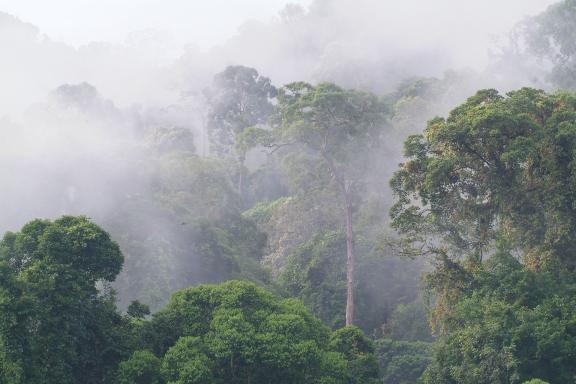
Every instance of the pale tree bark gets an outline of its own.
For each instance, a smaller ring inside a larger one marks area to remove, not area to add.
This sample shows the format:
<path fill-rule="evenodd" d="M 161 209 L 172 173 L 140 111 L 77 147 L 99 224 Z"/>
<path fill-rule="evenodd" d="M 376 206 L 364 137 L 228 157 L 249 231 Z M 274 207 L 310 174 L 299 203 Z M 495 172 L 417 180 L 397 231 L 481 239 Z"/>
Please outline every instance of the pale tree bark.
<path fill-rule="evenodd" d="M 336 182 L 339 187 L 344 201 L 346 233 L 347 263 L 347 270 L 346 274 L 347 284 L 346 317 L 346 325 L 354 325 L 354 303 L 355 271 L 354 233 L 353 230 L 353 206 L 351 193 L 352 183 L 347 182 L 346 178 L 339 172 L 331 158 L 323 150 L 323 156 L 326 161 L 331 172 Z"/>
<path fill-rule="evenodd" d="M 346 314 L 346 325 L 353 325 L 354 319 L 354 297 L 355 275 L 355 263 L 354 240 L 352 210 L 352 203 L 349 191 L 345 190 L 344 193 L 345 193 L 346 227 L 347 262 L 347 291 Z"/>
<path fill-rule="evenodd" d="M 243 209 L 245 204 L 244 200 L 244 196 L 245 172 L 245 154 L 240 154 L 238 159 L 239 163 L 239 168 L 238 187 L 238 191 L 240 198 L 240 202 Z"/>

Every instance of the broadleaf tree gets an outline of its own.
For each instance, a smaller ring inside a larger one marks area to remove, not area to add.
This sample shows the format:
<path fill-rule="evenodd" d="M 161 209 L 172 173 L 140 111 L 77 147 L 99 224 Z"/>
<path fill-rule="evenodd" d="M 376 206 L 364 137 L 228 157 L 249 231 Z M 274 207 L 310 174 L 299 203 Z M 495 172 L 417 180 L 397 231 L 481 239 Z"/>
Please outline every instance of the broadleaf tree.
<path fill-rule="evenodd" d="M 296 173 L 298 178 L 310 178 L 306 183 L 300 183 L 308 186 L 306 193 L 314 193 L 320 190 L 334 190 L 343 212 L 342 219 L 345 228 L 347 255 L 347 288 L 346 325 L 352 325 L 354 312 L 355 261 L 354 242 L 354 213 L 361 191 L 365 187 L 366 175 L 371 158 L 381 147 L 387 113 L 386 107 L 374 94 L 353 90 L 347 90 L 329 82 L 314 86 L 303 82 L 289 84 L 279 89 L 277 109 L 271 120 L 271 129 L 248 129 L 240 139 L 241 143 L 258 143 L 273 150 L 282 149 L 289 160 L 287 164 L 301 164 L 301 161 L 293 161 L 294 156 L 308 157 L 308 164 L 314 164 L 309 175 L 306 174 L 306 167 L 300 167 Z"/>
<path fill-rule="evenodd" d="M 261 125 L 266 123 L 274 108 L 272 101 L 276 94 L 276 89 L 272 84 L 269 78 L 260 75 L 256 69 L 238 65 L 229 66 L 223 71 L 215 75 L 212 86 L 204 91 L 207 99 L 209 108 L 207 119 L 207 126 L 210 142 L 210 152 L 215 155 L 235 158 L 239 161 L 238 188 L 241 197 L 244 193 L 245 173 L 244 165 L 246 153 L 235 145 L 237 137 L 246 129 L 255 126 Z"/>
<path fill-rule="evenodd" d="M 520 23 L 521 29 L 519 36 L 523 39 L 528 54 L 534 55 L 545 62 L 550 67 L 547 78 L 553 85 L 563 89 L 576 90 L 576 0 L 562 0 L 551 5 L 543 12 Z"/>
<path fill-rule="evenodd" d="M 108 285 L 119 272 L 124 258 L 118 246 L 105 231 L 84 217 L 65 216 L 54 221 L 42 220 L 31 221 L 17 233 L 7 232 L 0 243 L 0 362 L 0 381 L 11 383 L 84 383 L 91 384 L 107 382 L 117 363 L 124 358 L 127 347 L 124 319 L 116 312 L 112 296 L 97 288 L 97 284 Z"/>

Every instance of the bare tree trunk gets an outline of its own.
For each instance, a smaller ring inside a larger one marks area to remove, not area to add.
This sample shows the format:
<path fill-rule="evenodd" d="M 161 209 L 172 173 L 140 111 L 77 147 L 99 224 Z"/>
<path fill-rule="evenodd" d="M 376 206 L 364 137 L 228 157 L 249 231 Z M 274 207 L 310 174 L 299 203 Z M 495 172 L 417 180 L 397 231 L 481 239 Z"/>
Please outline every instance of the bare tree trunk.
<path fill-rule="evenodd" d="M 354 307 L 355 266 L 354 237 L 352 219 L 352 203 L 348 191 L 345 191 L 346 217 L 346 234 L 347 256 L 347 292 L 346 315 L 346 325 L 353 325 Z"/>
<path fill-rule="evenodd" d="M 240 202 L 242 206 L 243 209 L 244 207 L 244 199 L 245 167 L 244 165 L 245 161 L 245 154 L 244 156 L 243 154 L 239 156 L 239 170 L 238 187 L 238 191 L 240 198 Z"/>
<path fill-rule="evenodd" d="M 354 319 L 354 298 L 355 276 L 355 260 L 354 243 L 353 220 L 352 198 L 350 190 L 352 187 L 347 183 L 346 179 L 339 173 L 330 157 L 323 153 L 323 155 L 328 164 L 330 170 L 340 188 L 345 203 L 346 233 L 347 259 L 347 290 L 346 313 L 346 326 L 353 325 Z"/>

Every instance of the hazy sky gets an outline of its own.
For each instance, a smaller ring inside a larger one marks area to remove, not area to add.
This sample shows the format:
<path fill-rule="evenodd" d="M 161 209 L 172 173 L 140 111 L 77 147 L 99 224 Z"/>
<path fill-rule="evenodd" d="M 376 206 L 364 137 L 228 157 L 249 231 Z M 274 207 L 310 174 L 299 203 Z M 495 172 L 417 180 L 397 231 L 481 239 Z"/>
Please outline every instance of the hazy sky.
<path fill-rule="evenodd" d="M 131 32 L 152 29 L 171 32 L 177 42 L 192 42 L 204 48 L 223 41 L 232 36 L 241 25 L 248 20 L 267 21 L 274 16 L 289 2 L 308 6 L 312 0 L 48 0 L 0 0 L 0 11 L 9 13 L 40 28 L 41 32 L 53 39 L 77 46 L 93 41 L 119 42 L 124 40 Z"/>
<path fill-rule="evenodd" d="M 192 43 L 206 49 L 233 36 L 240 26 L 248 20 L 270 21 L 288 2 L 309 6 L 313 0 L 49 0 L 0 0 L 0 9 L 36 26 L 53 40 L 62 41 L 74 46 L 78 46 L 93 41 L 122 42 L 133 32 L 139 32 L 152 29 L 170 33 L 177 44 Z M 480 2 L 469 0 L 369 0 L 374 2 L 368 9 L 381 8 L 382 28 L 399 23 L 413 27 L 414 19 L 426 25 L 426 19 L 433 19 L 439 28 L 428 29 L 426 33 L 434 35 L 438 30 L 451 31 L 452 27 L 464 28 L 467 32 L 463 38 L 474 32 L 485 36 L 489 33 L 502 33 L 524 16 L 540 12 L 557 0 L 487 0 Z M 366 17 L 376 17 L 372 14 Z"/>

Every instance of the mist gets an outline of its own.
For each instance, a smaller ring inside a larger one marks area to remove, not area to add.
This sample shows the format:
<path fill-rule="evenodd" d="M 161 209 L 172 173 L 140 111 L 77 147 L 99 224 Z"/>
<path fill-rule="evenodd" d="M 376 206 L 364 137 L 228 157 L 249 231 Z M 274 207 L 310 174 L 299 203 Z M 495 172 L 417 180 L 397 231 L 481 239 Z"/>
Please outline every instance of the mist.
<path fill-rule="evenodd" d="M 522 0 L 471 2 L 452 0 L 217 0 L 211 1 L 55 0 L 45 4 L 34 0 L 0 0 L 0 383 L 23 384 L 160 384 L 177 382 L 387 384 L 427 383 L 561 383 L 575 378 L 576 319 L 576 193 L 576 0 Z"/>
<path fill-rule="evenodd" d="M 32 218 L 54 218 L 64 214 L 87 215 L 112 232 L 128 256 L 118 284 L 119 295 L 124 305 L 131 299 L 123 289 L 146 276 L 129 275 L 143 259 L 166 274 L 178 272 L 175 255 L 163 248 L 166 242 L 181 243 L 188 235 L 183 217 L 172 218 L 157 191 L 164 157 L 154 138 L 165 129 L 183 129 L 193 137 L 184 150 L 192 156 L 210 156 L 206 126 L 207 105 L 204 90 L 212 84 L 213 76 L 231 64 L 252 67 L 278 87 L 293 81 L 334 82 L 342 86 L 374 92 L 382 97 L 393 95 L 408 79 L 435 78 L 437 82 L 424 107 L 414 98 L 399 106 L 392 123 L 397 131 L 386 155 L 373 163 L 379 181 L 373 184 L 374 191 L 388 188 L 388 180 L 401 157 L 401 143 L 408 134 L 421 131 L 429 118 L 444 114 L 479 88 L 496 88 L 503 91 L 526 85 L 549 88 L 540 69 L 515 70 L 503 62 L 502 52 L 508 45 L 512 29 L 526 17 L 544 11 L 553 0 L 463 2 L 454 0 L 389 2 L 340 0 L 315 0 L 308 4 L 285 4 L 263 17 L 263 12 L 242 22 L 235 32 L 223 32 L 227 9 L 220 9 L 221 17 L 211 20 L 215 27 L 207 41 L 196 41 L 194 31 L 184 28 L 180 18 L 172 29 L 169 19 L 143 30 L 137 9 L 122 6 L 115 10 L 111 4 L 93 5 L 99 14 L 118 11 L 127 24 L 105 30 L 105 22 L 99 22 L 100 29 L 81 34 L 87 41 L 69 41 L 51 36 L 27 19 L 26 7 L 20 9 L 18 17 L 0 12 L 0 101 L 0 232 L 15 231 Z M 169 5 L 151 2 L 144 7 L 148 13 L 172 6 L 170 14 L 187 11 L 183 1 Z M 150 243 L 140 254 L 129 248 L 133 236 Z M 178 285 L 167 284 L 156 299 L 158 307 Z M 255 170 L 264 157 L 252 154 L 248 166 Z M 148 298 L 141 287 L 133 289 L 130 294 Z M 202 217 L 202 202 L 194 201 L 195 212 Z M 128 33 L 132 16 L 135 20 L 134 32 Z M 127 206 L 137 211 L 133 216 L 126 214 Z M 80 19 L 67 25 L 79 28 Z M 5 1 L 6 7 L 16 9 L 16 5 Z M 189 269 L 197 263 L 191 255 Z M 74 13 L 58 16 L 75 19 Z M 142 273 L 154 274 L 154 268 Z M 181 252 L 187 245 L 177 245 Z"/>

